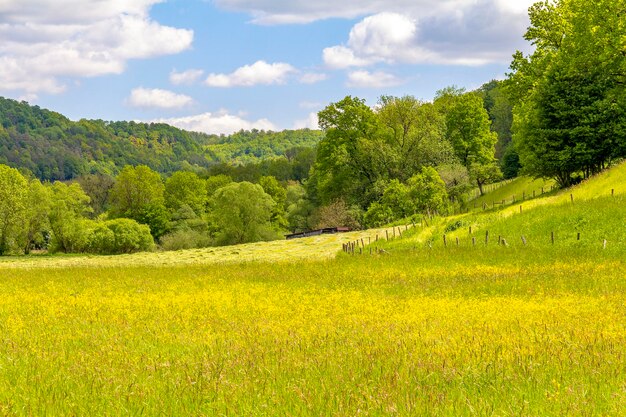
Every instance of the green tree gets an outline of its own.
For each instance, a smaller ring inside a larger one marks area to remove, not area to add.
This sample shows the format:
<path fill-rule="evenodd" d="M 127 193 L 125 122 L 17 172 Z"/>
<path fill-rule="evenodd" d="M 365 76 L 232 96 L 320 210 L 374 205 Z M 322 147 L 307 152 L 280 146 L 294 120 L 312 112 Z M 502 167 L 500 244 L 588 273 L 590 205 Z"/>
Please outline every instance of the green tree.
<path fill-rule="evenodd" d="M 461 164 L 466 167 L 472 179 L 476 182 L 481 194 L 483 193 L 483 185 L 487 182 L 498 177 L 498 169 L 495 158 L 495 146 L 497 139 L 497 134 L 491 131 L 489 117 L 484 107 L 481 97 L 475 93 L 466 93 L 450 97 L 445 95 L 438 98 L 439 105 L 445 110 L 447 136 L 453 147 L 456 155 Z"/>
<path fill-rule="evenodd" d="M 0 165 L 0 255 L 6 254 L 15 248 L 20 230 L 19 226 L 23 223 L 26 209 L 28 183 L 18 170 L 9 167 L 5 165 Z"/>
<path fill-rule="evenodd" d="M 430 167 L 423 167 L 421 173 L 411 178 L 408 182 L 409 195 L 410 195 L 416 212 L 427 214 L 447 214 L 449 207 L 449 198 L 446 189 L 446 185 L 434 168 Z"/>
<path fill-rule="evenodd" d="M 112 189 L 110 198 L 113 216 L 130 218 L 149 226 L 153 236 L 157 239 L 168 231 L 169 213 L 165 206 L 164 192 L 165 187 L 159 174 L 146 166 L 127 166 L 120 172 Z"/>
<path fill-rule="evenodd" d="M 437 165 L 443 163 L 448 162 L 454 158 L 454 152 L 445 137 L 445 119 L 433 104 L 420 101 L 411 96 L 396 97 L 390 96 L 381 96 L 376 113 L 382 125 L 385 146 L 378 150 L 386 154 L 385 163 L 387 178 L 392 179 L 398 179 L 403 182 L 420 171 L 423 166 Z"/>
<path fill-rule="evenodd" d="M 626 93 L 623 87 L 626 77 L 626 43 L 624 39 L 624 4 L 620 1 L 600 0 L 592 3 L 581 0 L 563 0 L 555 2 L 536 3 L 530 10 L 531 25 L 524 37 L 537 47 L 529 57 L 517 52 L 511 65 L 512 73 L 508 81 L 508 88 L 516 99 L 514 123 L 514 140 L 524 172 L 539 177 L 553 177 L 562 186 L 568 186 L 578 178 L 596 173 L 616 159 L 626 155 Z"/>
<path fill-rule="evenodd" d="M 217 230 L 216 239 L 219 244 L 236 244 L 277 238 L 278 234 L 273 229 L 271 223 L 272 212 L 275 203 L 271 197 L 265 193 L 260 185 L 246 182 L 228 184 L 215 192 L 211 200 L 212 210 L 211 214 Z"/>
<path fill-rule="evenodd" d="M 84 251 L 87 246 L 90 229 L 93 225 L 85 218 L 91 212 L 90 201 L 89 197 L 83 191 L 78 183 L 67 185 L 58 181 L 50 186 L 52 195 L 50 209 L 48 216 L 52 235 L 50 245 L 51 251 L 61 251 L 67 253 L 75 253 Z"/>
<path fill-rule="evenodd" d="M 381 139 L 379 133 L 380 127 L 378 118 L 372 109 L 366 105 L 364 100 L 347 96 L 343 100 L 331 104 L 318 113 L 320 127 L 324 130 L 325 136 L 318 145 L 317 157 L 314 169 L 315 176 L 313 180 L 317 190 L 317 196 L 322 204 L 328 204 L 338 199 L 347 199 L 349 204 L 357 203 L 363 207 L 368 206 L 368 189 L 379 179 L 382 165 L 384 165 L 385 152 L 381 152 Z"/>
<path fill-rule="evenodd" d="M 49 220 L 48 216 L 52 202 L 51 190 L 35 178 L 29 181 L 25 199 L 25 206 L 23 222 L 21 227 L 20 244 L 22 251 L 27 254 L 34 248 L 43 248 L 47 246 L 47 233 L 49 229 Z"/>
<path fill-rule="evenodd" d="M 260 178 L 259 183 L 262 187 L 265 193 L 271 196 L 275 203 L 272 213 L 272 217 L 271 220 L 274 225 L 281 229 L 287 228 L 288 223 L 285 217 L 286 203 L 286 189 L 272 176 L 264 176 Z"/>
<path fill-rule="evenodd" d="M 182 205 L 186 205 L 192 209 L 198 216 L 205 212 L 207 201 L 207 191 L 205 181 L 198 177 L 198 175 L 192 172 L 177 171 L 171 177 L 166 180 L 164 194 L 165 204 L 168 209 L 173 212 L 179 209 Z"/>

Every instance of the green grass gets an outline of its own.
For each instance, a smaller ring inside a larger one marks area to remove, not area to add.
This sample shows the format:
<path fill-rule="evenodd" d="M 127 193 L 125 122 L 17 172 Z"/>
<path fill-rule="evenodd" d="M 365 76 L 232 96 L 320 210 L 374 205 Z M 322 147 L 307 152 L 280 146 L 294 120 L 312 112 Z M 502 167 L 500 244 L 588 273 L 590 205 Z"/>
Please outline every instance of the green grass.
<path fill-rule="evenodd" d="M 505 205 L 513 204 L 513 200 L 517 201 L 526 200 L 542 196 L 542 187 L 545 194 L 550 193 L 555 182 L 551 180 L 538 179 L 534 179 L 527 177 L 518 177 L 489 192 L 484 195 L 470 201 L 469 205 L 471 210 L 482 210 L 484 204 L 489 208 L 493 208 L 495 203 L 498 207 L 504 199 Z"/>
<path fill-rule="evenodd" d="M 435 220 L 429 227 L 412 229 L 388 243 L 380 240 L 371 246 L 386 249 L 383 254 L 336 254 L 345 241 L 385 234 L 383 230 L 225 248 L 113 257 L 33 257 L 6 259 L 0 265 L 0 415 L 104 415 L 285 416 L 425 415 L 440 416 L 621 416 L 626 408 L 626 332 L 625 193 L 626 165 L 622 165 L 570 190 L 524 202 L 521 215 L 517 206 Z M 496 245 L 497 235 L 507 238 L 508 246 Z M 490 244 L 484 245 L 484 231 L 490 230 Z M 479 242 L 471 244 L 469 226 Z M 550 231 L 556 232 L 555 245 L 549 239 Z M 447 234 L 448 246 L 443 247 L 442 234 Z"/>

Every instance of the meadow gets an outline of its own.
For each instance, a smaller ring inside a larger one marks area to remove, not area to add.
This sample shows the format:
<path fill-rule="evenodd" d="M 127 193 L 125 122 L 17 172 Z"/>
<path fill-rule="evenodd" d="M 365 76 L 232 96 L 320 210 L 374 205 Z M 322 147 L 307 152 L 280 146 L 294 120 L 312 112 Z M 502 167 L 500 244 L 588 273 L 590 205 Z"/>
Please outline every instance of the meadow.
<path fill-rule="evenodd" d="M 523 203 L 521 214 L 518 205 L 446 218 L 405 232 L 402 239 L 374 244 L 385 253 L 341 254 L 341 243 L 370 235 L 373 231 L 218 249 L 213 252 L 183 251 L 171 254 L 140 254 L 123 257 L 37 257 L 4 259 L 0 266 L 0 415 L 139 415 L 254 416 L 305 415 L 352 416 L 361 415 L 508 416 L 620 416 L 626 409 L 626 244 L 625 164 L 579 187 Z M 505 236 L 510 243 L 497 245 L 497 235 Z M 483 241 L 486 229 L 492 234 L 488 245 Z M 472 245 L 469 227 L 480 242 Z M 553 245 L 548 235 L 554 230 L 558 238 Z M 443 246 L 442 234 L 448 235 L 448 246 Z"/>

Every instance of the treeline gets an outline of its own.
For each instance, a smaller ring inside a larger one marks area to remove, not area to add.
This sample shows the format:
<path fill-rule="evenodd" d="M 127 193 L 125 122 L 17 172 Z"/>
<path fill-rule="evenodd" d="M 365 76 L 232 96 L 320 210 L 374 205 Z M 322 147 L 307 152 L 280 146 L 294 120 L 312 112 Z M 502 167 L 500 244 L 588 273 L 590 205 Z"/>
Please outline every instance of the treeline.
<path fill-rule="evenodd" d="M 281 238 L 290 224 L 299 222 L 306 192 L 298 182 L 280 183 L 274 176 L 259 176 L 257 184 L 246 181 L 235 182 L 231 176 L 221 174 L 202 177 L 191 171 L 178 171 L 166 179 L 145 165 L 127 166 L 115 177 L 98 174 L 84 176 L 71 183 L 55 182 L 42 182 L 36 178 L 24 176 L 19 170 L 0 164 L 0 254 L 28 253 L 34 250 L 74 253 L 82 252 L 108 254 L 153 250 L 157 245 L 166 250 L 232 244 Z"/>
<path fill-rule="evenodd" d="M 0 163 L 17 168 L 27 169 L 43 181 L 68 180 L 89 174 L 117 175 L 125 165 L 146 165 L 157 172 L 167 174 L 180 170 L 191 170 L 200 171 L 213 165 L 223 163 L 235 165 L 260 162 L 275 159 L 287 160 L 300 149 L 314 147 L 320 139 L 321 132 L 306 129 L 297 131 L 269 132 L 255 130 L 248 132 L 242 131 L 229 136 L 217 136 L 185 131 L 165 124 L 126 122 L 106 122 L 102 120 L 81 120 L 75 123 L 60 114 L 13 100 L 0 98 Z"/>
<path fill-rule="evenodd" d="M 294 130 L 286 130 L 279 132 L 267 132 L 254 129 L 250 131 L 242 131 L 229 135 L 208 135 L 206 148 L 210 153 L 212 161 L 234 165 L 242 165 L 251 164 L 281 156 L 291 159 L 296 151 L 304 148 L 311 149 L 315 148 L 323 136 L 323 131 L 306 129 Z"/>

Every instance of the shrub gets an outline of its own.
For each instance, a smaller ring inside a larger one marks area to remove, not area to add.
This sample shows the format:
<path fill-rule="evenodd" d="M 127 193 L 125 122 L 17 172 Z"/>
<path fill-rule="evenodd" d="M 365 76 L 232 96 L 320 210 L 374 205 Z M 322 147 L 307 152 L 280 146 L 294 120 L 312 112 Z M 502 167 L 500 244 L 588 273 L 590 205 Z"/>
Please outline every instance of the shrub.
<path fill-rule="evenodd" d="M 89 235 L 88 242 L 88 250 L 93 253 L 106 254 L 114 254 L 129 253 L 152 250 L 154 247 L 154 242 L 150 232 L 150 228 L 146 225 L 142 225 L 131 219 L 120 218 L 101 223 L 94 227 Z"/>

